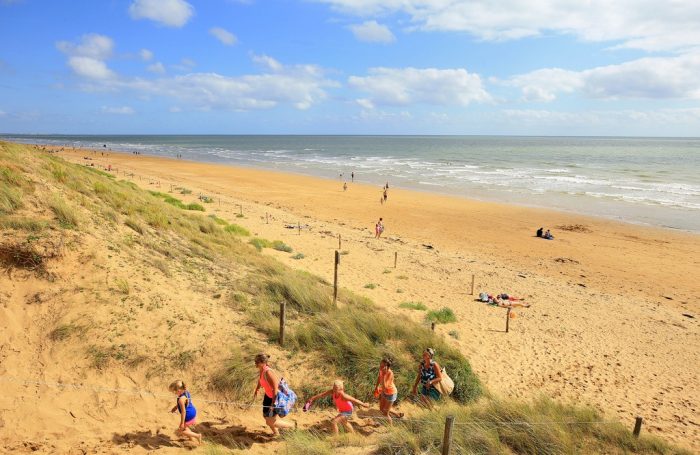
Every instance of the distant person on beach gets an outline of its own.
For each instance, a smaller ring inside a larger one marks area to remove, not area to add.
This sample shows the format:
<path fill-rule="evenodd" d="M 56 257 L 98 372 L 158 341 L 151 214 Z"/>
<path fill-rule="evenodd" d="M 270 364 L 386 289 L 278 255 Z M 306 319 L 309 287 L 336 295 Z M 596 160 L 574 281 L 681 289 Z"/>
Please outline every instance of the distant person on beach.
<path fill-rule="evenodd" d="M 390 410 L 397 399 L 397 389 L 394 382 L 394 374 L 391 368 L 393 362 L 391 358 L 385 357 L 380 362 L 379 374 L 377 380 L 374 391 L 375 398 L 379 398 L 380 406 L 380 412 L 387 418 L 390 425 L 392 424 L 392 415 L 397 418 L 402 418 L 404 413 L 397 413 Z"/>
<path fill-rule="evenodd" d="M 351 182 L 354 182 L 354 172 L 355 171 L 351 172 Z"/>
<path fill-rule="evenodd" d="M 344 182 L 343 189 L 345 191 L 347 191 L 347 182 Z"/>
<path fill-rule="evenodd" d="M 192 402 L 190 393 L 186 389 L 185 382 L 178 380 L 169 385 L 170 391 L 177 395 L 176 405 L 171 410 L 171 414 L 179 410 L 180 416 L 180 423 L 176 432 L 179 435 L 184 435 L 191 441 L 196 441 L 198 445 L 202 443 L 202 435 L 193 431 L 191 428 L 196 424 L 196 409 Z"/>
<path fill-rule="evenodd" d="M 384 219 L 380 217 L 379 221 L 376 223 L 375 228 L 375 238 L 380 238 L 384 230 L 383 220 Z"/>
<path fill-rule="evenodd" d="M 262 412 L 266 422 L 272 431 L 274 435 L 279 435 L 279 429 L 289 429 L 294 427 L 293 424 L 281 420 L 279 409 L 275 407 L 275 402 L 278 396 L 279 390 L 279 379 L 274 371 L 268 366 L 269 355 L 262 353 L 258 353 L 255 358 L 255 365 L 259 372 L 259 376 L 258 383 L 254 392 L 254 398 L 256 398 L 260 388 L 264 389 Z"/>
<path fill-rule="evenodd" d="M 344 388 L 344 384 L 342 380 L 335 380 L 331 389 L 316 395 L 315 395 L 308 400 L 304 406 L 304 410 L 307 411 L 315 400 L 323 397 L 330 396 L 337 409 L 338 413 L 330 422 L 334 435 L 338 435 L 338 423 L 342 424 L 349 434 L 355 432 L 349 422 L 352 417 L 354 409 L 353 404 L 364 407 L 369 408 L 369 404 L 361 401 L 345 393 Z"/>
<path fill-rule="evenodd" d="M 536 232 L 536 237 L 540 238 L 543 237 L 543 229 L 541 226 Z"/>
<path fill-rule="evenodd" d="M 386 187 L 383 192 L 383 201 L 386 202 L 387 200 L 387 196 L 388 196 Z"/>
<path fill-rule="evenodd" d="M 440 392 L 435 388 L 435 384 L 442 380 L 442 376 L 440 367 L 438 363 L 434 361 L 435 351 L 431 348 L 427 348 L 423 353 L 421 361 L 418 368 L 418 374 L 412 389 L 412 395 L 416 395 L 418 383 L 422 384 L 421 385 L 420 402 L 428 408 L 432 408 L 431 400 L 435 401 L 441 398 Z"/>
<path fill-rule="evenodd" d="M 549 240 L 555 239 L 554 238 L 549 229 L 545 232 L 543 238 Z"/>

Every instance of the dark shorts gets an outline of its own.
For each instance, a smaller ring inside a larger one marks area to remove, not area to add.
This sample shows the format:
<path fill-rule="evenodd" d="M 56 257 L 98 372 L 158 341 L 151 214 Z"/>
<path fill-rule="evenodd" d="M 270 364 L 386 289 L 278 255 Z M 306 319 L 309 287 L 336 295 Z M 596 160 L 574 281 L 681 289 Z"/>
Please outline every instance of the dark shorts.
<path fill-rule="evenodd" d="M 263 413 L 263 417 L 268 418 L 275 417 L 273 416 L 279 415 L 279 410 L 274 407 L 274 399 L 264 394 L 262 413 Z"/>
<path fill-rule="evenodd" d="M 438 390 L 433 387 L 427 388 L 424 384 L 421 389 L 421 394 L 430 398 L 434 400 L 438 400 L 442 397 L 441 396 Z"/>

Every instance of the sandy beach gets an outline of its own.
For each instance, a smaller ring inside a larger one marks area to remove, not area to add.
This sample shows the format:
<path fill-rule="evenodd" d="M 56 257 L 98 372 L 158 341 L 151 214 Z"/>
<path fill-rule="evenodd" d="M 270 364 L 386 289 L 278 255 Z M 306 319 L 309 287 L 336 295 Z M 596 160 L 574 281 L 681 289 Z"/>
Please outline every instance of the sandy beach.
<path fill-rule="evenodd" d="M 430 309 L 451 308 L 458 322 L 436 326 L 436 331 L 465 354 L 489 391 L 498 397 L 526 399 L 544 395 L 565 402 L 588 404 L 632 427 L 636 416 L 644 417 L 644 431 L 699 451 L 700 423 L 697 418 L 700 395 L 696 386 L 700 375 L 697 282 L 700 270 L 700 238 L 693 234 L 638 226 L 569 214 L 389 188 L 387 203 L 380 204 L 381 188 L 363 184 L 361 175 L 344 191 L 342 182 L 274 172 L 136 155 L 75 150 L 57 153 L 66 160 L 83 165 L 92 163 L 144 188 L 168 193 L 178 187 L 192 189 L 192 195 L 178 196 L 189 202 L 204 194 L 214 201 L 205 205 L 208 212 L 246 227 L 257 237 L 283 241 L 305 256 L 297 261 L 285 252 L 264 250 L 286 264 L 332 281 L 334 250 L 341 250 L 340 285 L 371 298 L 388 314 L 405 314 L 422 322 L 425 313 L 398 307 L 404 301 L 422 302 Z M 120 422 L 95 423 L 109 414 L 93 409 L 106 407 L 112 398 L 86 391 L 72 394 L 72 413 L 89 415 L 88 423 L 70 428 L 64 423 L 22 428 L 22 436 L 29 439 L 48 434 L 89 433 L 100 440 L 120 428 Z M 205 303 L 192 310 L 207 312 L 196 328 L 223 359 L 230 337 L 227 328 L 236 323 L 230 314 L 206 310 Z M 480 292 L 504 293 L 525 298 L 531 308 L 516 309 L 505 334 L 505 310 L 475 301 Z M 6 372 L 26 376 L 32 372 L 32 352 L 4 351 Z M 142 424 L 154 426 L 168 419 L 156 411 L 160 398 L 140 396 L 146 417 Z M 173 308 L 192 297 L 150 282 L 142 284 L 151 293 L 158 289 Z M 40 423 L 52 420 L 65 406 L 41 410 L 27 397 Z M 11 303 L 33 293 L 17 282 L 6 295 Z M 158 437 L 150 432 L 130 434 L 146 450 Z M 109 388 L 136 385 L 128 374 L 110 381 Z M 25 398 L 6 405 L 7 418 L 16 418 Z M 548 241 L 534 237 L 539 226 L 552 230 L 555 240 Z M 374 239 L 374 225 L 381 216 L 387 229 L 381 239 Z M 48 315 L 33 330 L 42 331 L 61 315 Z M 42 364 L 57 361 L 38 349 Z M 20 396 L 26 392 L 19 384 L 6 385 Z M 224 419 L 225 409 L 215 409 L 208 416 Z M 104 381 L 98 374 L 84 378 L 89 384 Z M 168 336 L 155 328 L 141 336 Z M 121 265 L 105 258 L 105 271 Z M 50 394 L 50 387 L 39 387 L 37 394 Z M 123 399 L 115 396 L 113 406 L 124 406 Z M 23 322 L 13 319 L 8 326 L 19 328 Z M 45 377 L 52 371 L 61 369 L 48 365 Z M 89 286 L 90 276 L 77 285 Z M 127 444 L 115 437 L 112 444 Z M 263 431 L 259 417 L 254 423 Z"/>
<path fill-rule="evenodd" d="M 695 386 L 700 376 L 697 283 L 700 272 L 700 239 L 697 235 L 619 223 L 602 219 L 389 188 L 387 204 L 380 204 L 381 188 L 361 184 L 361 175 L 343 192 L 342 182 L 258 170 L 114 153 L 105 158 L 96 153 L 94 162 L 117 169 L 121 179 L 126 171 L 135 175 L 130 179 L 145 188 L 169 191 L 171 183 L 214 198 L 207 210 L 249 228 L 258 237 L 283 240 L 306 257 L 295 261 L 283 253 L 273 252 L 283 262 L 332 280 L 334 251 L 341 235 L 341 285 L 370 297 L 389 313 L 406 312 L 420 321 L 422 314 L 397 307 L 403 301 L 421 301 L 431 309 L 450 307 L 456 314 L 459 322 L 436 327 L 465 353 L 491 392 L 502 396 L 524 398 L 542 394 L 566 401 L 589 404 L 631 425 L 637 415 L 644 417 L 646 430 L 697 449 L 700 438 L 700 423 L 697 419 L 700 394 Z M 505 293 L 526 298 L 533 307 L 517 311 L 506 335 L 504 310 L 475 302 L 478 292 Z M 540 225 L 553 231 L 556 240 L 546 241 L 533 236 Z M 387 227 L 382 239 L 375 239 L 373 229 L 380 216 Z M 83 163 L 84 150 L 59 154 L 75 163 Z M 470 295 L 472 274 L 475 280 L 474 295 Z M 369 282 L 377 285 L 375 289 L 364 288 Z M 301 231 L 284 227 L 302 225 Z"/>

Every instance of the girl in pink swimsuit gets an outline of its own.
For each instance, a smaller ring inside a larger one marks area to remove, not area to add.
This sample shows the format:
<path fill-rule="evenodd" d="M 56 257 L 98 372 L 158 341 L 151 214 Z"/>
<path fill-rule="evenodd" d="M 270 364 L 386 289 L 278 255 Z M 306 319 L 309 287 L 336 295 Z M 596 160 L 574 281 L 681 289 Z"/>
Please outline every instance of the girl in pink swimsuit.
<path fill-rule="evenodd" d="M 368 408 L 370 405 L 355 398 L 345 393 L 343 381 L 337 379 L 333 384 L 333 388 L 310 398 L 305 405 L 305 409 L 308 409 L 314 401 L 322 397 L 331 396 L 339 414 L 330 421 L 332 429 L 334 434 L 338 435 L 338 424 L 340 423 L 344 426 L 348 433 L 354 433 L 349 421 L 352 417 L 354 408 L 353 404 Z"/>

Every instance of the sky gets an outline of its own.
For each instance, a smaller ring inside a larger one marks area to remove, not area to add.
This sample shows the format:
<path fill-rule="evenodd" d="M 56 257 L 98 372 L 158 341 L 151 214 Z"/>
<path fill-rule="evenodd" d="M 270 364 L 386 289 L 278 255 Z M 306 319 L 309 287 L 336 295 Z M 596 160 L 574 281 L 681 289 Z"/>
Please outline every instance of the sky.
<path fill-rule="evenodd" d="M 700 0 L 687 0 L 311 0 L 0 0 L 0 133 L 55 134 L 400 134 L 626 136 L 700 136 Z"/>

